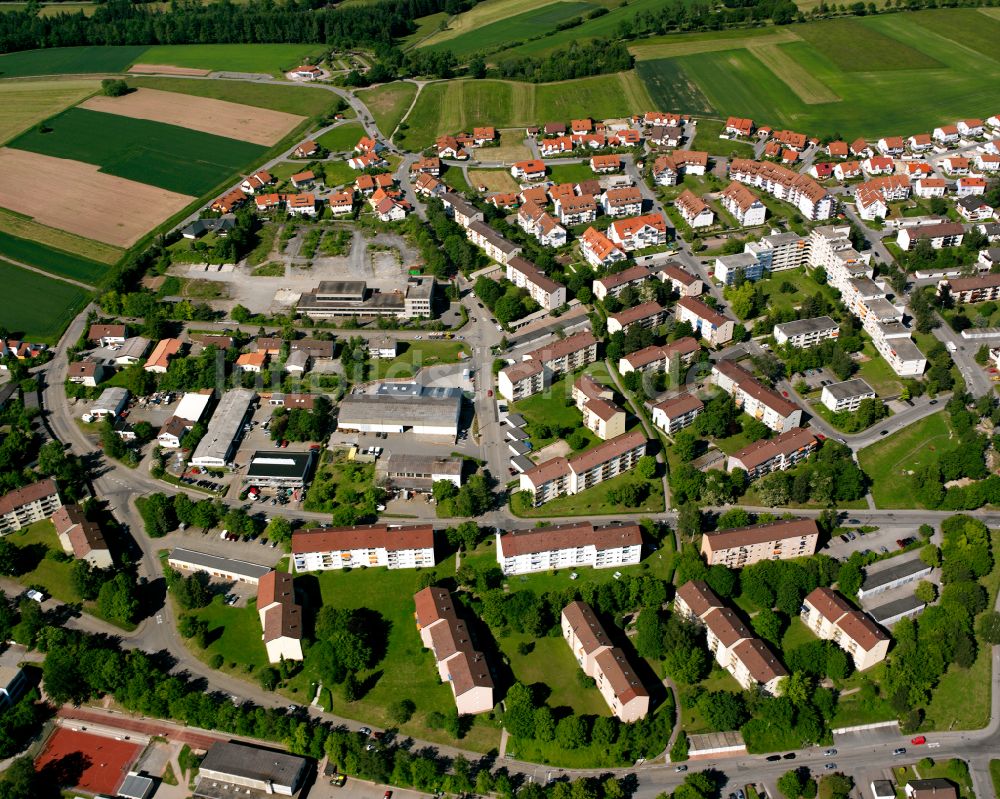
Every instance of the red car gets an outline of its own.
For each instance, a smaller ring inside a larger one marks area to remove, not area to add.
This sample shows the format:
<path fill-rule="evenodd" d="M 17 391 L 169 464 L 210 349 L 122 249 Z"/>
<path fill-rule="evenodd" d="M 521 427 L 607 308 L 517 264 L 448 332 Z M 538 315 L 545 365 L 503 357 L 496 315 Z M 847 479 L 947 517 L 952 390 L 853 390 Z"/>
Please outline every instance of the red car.
<path fill-rule="evenodd" d="M 384 794 L 383 799 L 391 799 L 392 794 L 392 790 L 386 790 Z"/>
<path fill-rule="evenodd" d="M 922 745 L 926 743 L 926 736 L 920 735 L 911 739 L 910 743 L 914 745 Z"/>

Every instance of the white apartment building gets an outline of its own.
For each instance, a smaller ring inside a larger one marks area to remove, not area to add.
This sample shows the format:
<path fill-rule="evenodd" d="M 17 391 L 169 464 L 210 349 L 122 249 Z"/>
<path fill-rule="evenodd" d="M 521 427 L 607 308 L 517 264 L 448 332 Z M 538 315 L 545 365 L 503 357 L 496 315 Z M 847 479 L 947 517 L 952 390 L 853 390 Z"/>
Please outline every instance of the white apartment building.
<path fill-rule="evenodd" d="M 602 301 L 609 296 L 618 297 L 627 286 L 637 288 L 651 278 L 651 274 L 645 266 L 633 266 L 621 272 L 594 279 L 592 286 L 594 296 Z M 623 252 L 621 257 L 625 257 Z"/>
<path fill-rule="evenodd" d="M 634 431 L 609 440 L 595 447 L 569 459 L 558 457 L 547 460 L 522 473 L 519 479 L 519 489 L 531 492 L 534 506 L 538 506 L 559 496 L 576 494 L 607 480 L 631 470 L 646 451 L 647 442 L 642 432 Z"/>
<path fill-rule="evenodd" d="M 749 242 L 745 244 L 744 252 L 752 254 L 756 258 L 765 272 L 775 272 L 804 266 L 808 261 L 808 241 L 794 231 L 784 233 L 772 233 L 763 237 L 759 242 Z"/>
<path fill-rule="evenodd" d="M 809 556 L 815 553 L 819 531 L 814 519 L 792 519 L 716 532 L 703 534 L 700 550 L 708 565 L 722 564 L 731 568 L 742 568 L 762 560 L 788 559 Z"/>
<path fill-rule="evenodd" d="M 613 243 L 604 233 L 590 226 L 580 238 L 580 247 L 586 261 L 597 269 L 611 268 L 617 263 L 625 261 L 628 257 L 625 252 Z M 598 280 L 594 280 L 594 287 L 597 291 Z"/>
<path fill-rule="evenodd" d="M 821 403 L 834 413 L 844 411 L 853 412 L 857 410 L 864 399 L 874 399 L 876 395 L 874 389 L 861 378 L 855 378 L 831 384 L 824 387 L 821 396 Z"/>
<path fill-rule="evenodd" d="M 472 243 L 484 250 L 491 259 L 506 266 L 511 259 L 520 254 L 522 248 L 505 238 L 481 221 L 472 221 L 466 228 L 467 237 Z"/>
<path fill-rule="evenodd" d="M 605 214 L 614 218 L 621 217 L 641 215 L 643 202 L 641 193 L 638 187 L 608 188 L 601 197 L 601 205 Z"/>
<path fill-rule="evenodd" d="M 685 393 L 652 405 L 652 420 L 655 425 L 670 435 L 692 424 L 704 408 L 703 402 L 692 394 Z"/>
<path fill-rule="evenodd" d="M 742 226 L 749 227 L 763 224 L 766 218 L 767 209 L 760 199 L 744 185 L 736 181 L 732 181 L 728 187 L 721 194 L 720 199 L 723 206 L 737 221 Z"/>
<path fill-rule="evenodd" d="M 608 236 L 615 245 L 626 251 L 630 251 L 665 244 L 667 235 L 667 225 L 663 215 L 655 213 L 614 221 L 608 229 Z"/>
<path fill-rule="evenodd" d="M 809 176 L 800 174 L 777 164 L 746 159 L 733 159 L 729 165 L 730 179 L 762 189 L 778 199 L 783 200 L 797 207 L 804 217 L 813 221 L 827 219 L 835 214 L 837 206 L 836 198 Z"/>
<path fill-rule="evenodd" d="M 497 563 L 505 575 L 516 575 L 556 569 L 585 567 L 596 568 L 610 568 L 637 564 L 641 561 L 642 545 L 641 528 L 636 524 L 614 524 L 595 527 L 591 522 L 578 522 L 550 527 L 519 530 L 496 534 Z"/>
<path fill-rule="evenodd" d="M 729 456 L 726 469 L 730 472 L 739 467 L 746 471 L 749 479 L 754 480 L 771 472 L 789 469 L 808 457 L 818 446 L 817 439 L 805 428 L 793 428 L 772 439 L 762 439 L 747 446 Z"/>
<path fill-rule="evenodd" d="M 678 322 L 688 322 L 699 336 L 714 346 L 720 346 L 732 340 L 735 322 L 719 313 L 697 298 L 685 296 L 680 298 L 675 305 L 675 317 Z"/>
<path fill-rule="evenodd" d="M 833 641 L 851 656 L 858 671 L 864 671 L 885 659 L 890 643 L 890 637 L 864 613 L 852 607 L 841 595 L 829 588 L 818 587 L 805 597 L 801 611 L 801 620 L 819 638 Z"/>
<path fill-rule="evenodd" d="M 713 225 L 715 220 L 714 212 L 704 201 L 686 188 L 674 201 L 675 206 L 683 219 L 694 229 Z"/>
<path fill-rule="evenodd" d="M 828 339 L 836 339 L 839 335 L 839 325 L 827 316 L 798 320 L 775 325 L 773 329 L 774 338 L 779 345 L 787 345 L 797 348 L 807 348 L 815 346 Z"/>
<path fill-rule="evenodd" d="M 734 362 L 723 360 L 714 364 L 712 368 L 713 381 L 722 390 L 732 396 L 737 407 L 752 417 L 762 422 L 773 431 L 780 433 L 800 425 L 802 410 L 796 405 L 762 384 L 750 373 Z"/>
<path fill-rule="evenodd" d="M 627 333 L 634 326 L 649 328 L 654 328 L 665 323 L 670 315 L 669 310 L 655 301 L 650 301 L 635 306 L 615 314 L 610 314 L 607 319 L 607 328 L 609 335 L 622 330 Z"/>
<path fill-rule="evenodd" d="M 560 307 L 566 303 L 566 287 L 548 277 L 531 262 L 518 256 L 509 259 L 506 265 L 506 271 L 507 279 L 520 288 L 526 289 L 530 297 L 543 308 L 550 311 Z"/>
<path fill-rule="evenodd" d="M 595 361 L 597 357 L 597 341 L 590 331 L 582 331 L 527 353 L 522 362 L 506 367 L 499 372 L 497 384 L 500 394 L 512 402 L 539 392 L 550 386 L 553 378 L 561 374 L 573 371 Z"/>
<path fill-rule="evenodd" d="M 47 478 L 9 492 L 0 498 L 0 535 L 15 532 L 35 522 L 40 521 L 50 516 L 62 505 L 55 481 Z"/>
<path fill-rule="evenodd" d="M 634 371 L 661 371 L 666 372 L 671 369 L 675 358 L 679 366 L 686 366 L 690 365 L 701 348 L 697 340 L 691 337 L 683 337 L 665 345 L 652 345 L 625 356 L 619 360 L 618 367 L 620 373 L 625 374 Z"/>
<path fill-rule="evenodd" d="M 292 555 L 294 571 L 301 572 L 364 567 L 410 568 L 429 567 L 435 564 L 433 525 L 403 525 L 371 524 L 351 527 L 333 528 L 315 528 L 294 533 L 292 539 Z"/>
<path fill-rule="evenodd" d="M 636 722 L 648 714 L 650 701 L 649 694 L 629 663 L 622 649 L 612 646 L 610 638 L 590 606 L 581 602 L 572 602 L 564 608 L 561 615 L 561 624 L 564 637 L 585 674 L 595 680 L 597 687 L 615 716 L 624 723 Z"/>
<path fill-rule="evenodd" d="M 689 272 L 676 263 L 670 262 L 660 269 L 657 275 L 663 283 L 669 282 L 673 291 L 680 297 L 688 296 L 693 297 L 700 296 L 704 290 L 703 280 Z"/>

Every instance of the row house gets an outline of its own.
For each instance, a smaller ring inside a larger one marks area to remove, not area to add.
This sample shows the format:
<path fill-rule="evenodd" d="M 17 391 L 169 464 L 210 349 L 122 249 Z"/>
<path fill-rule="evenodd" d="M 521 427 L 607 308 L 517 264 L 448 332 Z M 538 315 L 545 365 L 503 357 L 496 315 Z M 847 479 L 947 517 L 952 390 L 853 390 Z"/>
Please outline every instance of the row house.
<path fill-rule="evenodd" d="M 888 652 L 890 637 L 862 611 L 856 609 L 842 596 L 831 588 L 819 587 L 808 594 L 803 601 L 800 614 L 803 624 L 820 639 L 833 641 L 852 657 L 856 670 L 863 671 L 884 660 Z"/>
<path fill-rule="evenodd" d="M 692 228 L 706 227 L 714 224 L 714 212 L 704 201 L 686 188 L 674 201 L 675 206 L 682 217 Z"/>
<path fill-rule="evenodd" d="M 355 179 L 354 186 L 355 190 L 367 197 L 380 189 L 387 191 L 391 190 L 395 184 L 395 178 L 390 174 L 381 174 L 375 175 L 365 174 L 359 176 Z"/>
<path fill-rule="evenodd" d="M 656 126 L 679 126 L 686 124 L 690 121 L 690 117 L 687 115 L 668 112 L 646 112 L 644 116 L 639 120 L 645 127 Z"/>
<path fill-rule="evenodd" d="M 491 205 L 500 210 L 510 210 L 518 208 L 520 204 L 519 196 L 515 193 L 497 193 L 488 196 L 486 202 Z"/>
<path fill-rule="evenodd" d="M 781 130 L 773 133 L 772 140 L 780 144 L 786 148 L 798 151 L 804 150 L 808 144 L 808 137 L 804 134 L 786 130 Z"/>
<path fill-rule="evenodd" d="M 749 159 L 733 159 L 729 165 L 729 174 L 731 179 L 762 189 L 778 199 L 783 200 L 797 207 L 804 217 L 814 221 L 830 218 L 836 211 L 837 203 L 836 198 L 809 176 L 800 174 L 779 165 L 767 162 L 760 162 Z"/>
<path fill-rule="evenodd" d="M 653 126 L 648 133 L 647 138 L 650 143 L 657 146 L 675 148 L 679 146 L 683 138 L 683 128 L 676 126 Z"/>
<path fill-rule="evenodd" d="M 647 442 L 641 431 L 634 431 L 609 440 L 570 459 L 559 457 L 550 459 L 520 474 L 519 489 L 531 492 L 534 506 L 539 506 L 560 496 L 573 495 L 632 470 L 646 452 Z"/>
<path fill-rule="evenodd" d="M 476 221 L 470 223 L 466 229 L 466 233 L 469 240 L 484 251 L 490 258 L 500 264 L 507 265 L 511 259 L 519 255 L 521 251 L 520 247 L 507 239 L 483 222 Z"/>
<path fill-rule="evenodd" d="M 564 608 L 561 615 L 561 625 L 564 637 L 585 674 L 593 680 L 615 717 L 624 723 L 636 722 L 648 715 L 650 707 L 649 694 L 621 648 L 612 646 L 610 639 L 591 607 L 585 603 L 577 601 L 571 603 Z"/>
<path fill-rule="evenodd" d="M 665 244 L 667 239 L 667 223 L 662 214 L 655 213 L 619 220 L 612 223 L 608 230 L 609 237 L 614 244 L 626 251 L 632 251 Z"/>
<path fill-rule="evenodd" d="M 654 301 L 649 301 L 615 314 L 610 314 L 607 319 L 607 328 L 609 335 L 621 331 L 627 334 L 632 327 L 655 328 L 666 323 L 670 315 L 670 311 Z"/>
<path fill-rule="evenodd" d="M 211 210 L 223 214 L 228 214 L 234 211 L 243 205 L 249 200 L 249 196 L 240 188 L 235 188 L 215 200 L 210 206 Z"/>
<path fill-rule="evenodd" d="M 505 575 L 518 575 L 557 569 L 587 567 L 599 569 L 638 564 L 641 560 L 642 544 L 641 529 L 638 524 L 611 524 L 597 527 L 590 522 L 578 522 L 553 527 L 531 528 L 496 534 L 496 555 L 498 564 Z"/>
<path fill-rule="evenodd" d="M 652 277 L 647 267 L 637 265 L 620 272 L 595 279 L 592 286 L 594 296 L 603 301 L 609 296 L 617 298 L 628 285 L 636 289 Z"/>
<path fill-rule="evenodd" d="M 665 283 L 669 282 L 673 292 L 682 297 L 686 296 L 695 297 L 700 296 L 704 290 L 704 284 L 700 278 L 686 270 L 675 262 L 669 262 L 656 273 L 660 280 Z"/>
<path fill-rule="evenodd" d="M 786 323 L 776 324 L 773 329 L 773 335 L 778 345 L 786 345 L 796 348 L 807 348 L 815 346 L 825 340 L 839 338 L 839 326 L 829 315 L 815 318 L 796 320 Z"/>
<path fill-rule="evenodd" d="M 734 611 L 724 605 L 718 597 L 704 581 L 689 581 L 678 588 L 674 602 L 675 614 L 705 629 L 707 646 L 718 664 L 729 672 L 744 689 L 776 696 L 779 691 L 781 680 L 789 674 L 763 641 L 755 637 Z"/>
<path fill-rule="evenodd" d="M 571 136 L 559 136 L 557 137 L 544 139 L 539 142 L 539 150 L 542 156 L 551 156 L 571 151 L 575 148 Z"/>
<path fill-rule="evenodd" d="M 458 715 L 473 715 L 492 711 L 495 704 L 494 681 L 484 653 L 476 649 L 467 624 L 458 615 L 457 606 L 450 591 L 437 586 L 429 586 L 414 595 L 415 621 L 422 643 L 433 654 L 441 682 L 448 683 L 453 693 Z"/>
<path fill-rule="evenodd" d="M 426 157 L 419 160 L 410 165 L 410 173 L 428 174 L 436 178 L 440 177 L 441 169 L 441 160 L 437 157 Z"/>
<path fill-rule="evenodd" d="M 586 261 L 598 269 L 612 268 L 615 264 L 626 260 L 628 256 L 618 247 L 602 232 L 590 226 L 584 233 L 580 240 L 580 247 Z M 596 292 L 599 281 L 595 279 L 594 284 Z"/>
<path fill-rule="evenodd" d="M 623 375 L 633 371 L 652 372 L 666 372 L 672 369 L 675 362 L 679 365 L 690 366 L 701 349 L 697 339 L 686 336 L 664 345 L 652 345 L 622 357 L 619 361 L 618 368 Z"/>
<path fill-rule="evenodd" d="M 704 408 L 704 404 L 698 397 L 688 393 L 684 393 L 677 396 L 657 403 L 651 406 L 653 424 L 670 435 L 692 424 Z"/>
<path fill-rule="evenodd" d="M 530 297 L 544 309 L 550 311 L 565 305 L 567 297 L 565 286 L 549 278 L 533 263 L 519 256 L 510 257 L 506 265 L 506 271 L 507 279 L 520 288 L 526 289 Z"/>
<path fill-rule="evenodd" d="M 512 402 L 540 392 L 547 388 L 555 377 L 575 370 L 595 361 L 597 357 L 597 341 L 590 331 L 582 331 L 525 354 L 521 362 L 504 368 L 499 372 L 497 384 L 500 394 Z"/>
<path fill-rule="evenodd" d="M 732 340 L 735 322 L 719 313 L 700 300 L 694 297 L 685 296 L 680 298 L 675 305 L 675 317 L 678 322 L 686 322 L 690 324 L 694 332 L 714 346 L 720 346 Z"/>
<path fill-rule="evenodd" d="M 335 569 L 367 567 L 408 568 L 432 567 L 435 563 L 433 525 L 391 525 L 383 523 L 339 528 L 319 528 L 297 531 L 292 538 L 292 564 L 296 572 L 322 571 Z"/>
<path fill-rule="evenodd" d="M 766 206 L 744 184 L 734 181 L 721 193 L 720 199 L 723 206 L 737 221 L 742 226 L 749 227 L 759 225 L 764 223 L 767 211 Z"/>
<path fill-rule="evenodd" d="M 367 153 L 360 155 L 354 156 L 346 161 L 348 165 L 352 170 L 363 170 L 377 168 L 389 165 L 381 155 L 374 153 Z M 294 175 L 293 177 L 293 185 L 295 184 Z"/>
<path fill-rule="evenodd" d="M 791 519 L 703 534 L 701 544 L 701 552 L 709 566 L 720 564 L 732 568 L 743 568 L 763 560 L 784 560 L 815 555 L 819 534 L 819 529 L 814 519 Z"/>
<path fill-rule="evenodd" d="M 609 216 L 616 217 L 632 216 L 641 214 L 643 202 L 642 196 L 638 187 L 625 187 L 621 188 L 609 189 L 601 196 L 601 205 L 604 213 Z"/>
<path fill-rule="evenodd" d="M 484 217 L 483 212 L 470 203 L 463 197 L 453 192 L 446 192 L 440 197 L 447 213 L 452 216 L 455 222 L 464 228 L 468 228 L 472 222 L 484 222 Z"/>
<path fill-rule="evenodd" d="M 751 481 L 772 472 L 787 470 L 808 457 L 818 446 L 818 440 L 806 428 L 795 428 L 779 435 L 773 439 L 764 439 L 753 443 L 730 455 L 727 462 L 727 470 L 743 469 Z"/>
<path fill-rule="evenodd" d="M 801 422 L 802 409 L 761 383 L 749 372 L 733 361 L 722 360 L 714 364 L 712 368 L 713 381 L 723 391 L 733 397 L 736 406 L 752 417 L 762 422 L 773 431 L 780 433 L 799 426 Z"/>

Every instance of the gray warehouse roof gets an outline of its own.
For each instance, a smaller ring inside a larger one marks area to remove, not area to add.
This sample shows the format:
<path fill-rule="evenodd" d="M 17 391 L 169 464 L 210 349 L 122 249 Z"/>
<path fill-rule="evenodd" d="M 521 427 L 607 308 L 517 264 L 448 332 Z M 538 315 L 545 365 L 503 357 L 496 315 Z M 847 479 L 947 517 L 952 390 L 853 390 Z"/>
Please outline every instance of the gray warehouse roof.
<path fill-rule="evenodd" d="M 459 389 L 427 389 L 415 384 L 382 384 L 376 394 L 350 394 L 341 401 L 337 425 L 350 428 L 353 424 L 400 424 L 405 426 L 422 425 L 456 425 L 459 415 L 462 395 Z"/>
<path fill-rule="evenodd" d="M 270 567 L 239 560 L 217 556 L 206 553 L 184 548 L 176 548 L 171 551 L 169 559 L 191 564 L 209 571 L 224 572 L 243 576 L 252 579 L 258 580 L 265 574 L 271 571 Z"/>
<path fill-rule="evenodd" d="M 250 405 L 256 397 L 255 391 L 244 389 L 234 389 L 223 394 L 216 409 L 211 418 L 205 435 L 199 443 L 192 456 L 192 462 L 207 458 L 224 462 L 228 460 L 232 446 L 238 436 Z"/>
<path fill-rule="evenodd" d="M 890 620 L 909 615 L 913 615 L 915 611 L 920 611 L 926 604 L 914 596 L 909 595 L 870 609 L 868 612 L 872 619 L 878 623 L 884 625 L 890 623 Z"/>
<path fill-rule="evenodd" d="M 297 787 L 301 781 L 308 766 L 308 761 L 304 758 L 279 751 L 264 749 L 230 741 L 217 743 L 209 749 L 200 767 L 202 772 L 206 771 L 264 782 L 269 782 L 279 786 Z"/>
<path fill-rule="evenodd" d="M 874 389 L 864 380 L 860 378 L 854 378 L 849 380 L 828 385 L 824 388 L 837 400 L 844 400 L 863 395 L 870 394 L 874 394 Z"/>
<path fill-rule="evenodd" d="M 873 573 L 867 572 L 862 587 L 862 592 L 870 592 L 897 580 L 930 572 L 930 567 L 917 557 L 906 561 L 896 563 L 889 567 Z"/>

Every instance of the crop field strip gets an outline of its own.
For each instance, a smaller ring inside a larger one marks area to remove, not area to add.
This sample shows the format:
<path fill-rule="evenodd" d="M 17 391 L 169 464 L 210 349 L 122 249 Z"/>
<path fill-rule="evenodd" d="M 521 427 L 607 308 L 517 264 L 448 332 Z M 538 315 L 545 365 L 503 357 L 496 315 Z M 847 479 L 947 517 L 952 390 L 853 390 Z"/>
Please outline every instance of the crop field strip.
<path fill-rule="evenodd" d="M 281 74 L 284 70 L 293 68 L 306 60 L 322 54 L 326 48 L 321 45 L 307 44 L 196 44 L 192 45 L 155 45 L 148 48 L 140 58 L 132 61 L 150 64 L 159 64 L 216 71 Z"/>
<path fill-rule="evenodd" d="M 719 113 L 694 81 L 675 57 L 636 62 L 636 73 L 646 86 L 650 96 L 652 107 L 664 111 L 680 111 L 711 116 Z"/>
<path fill-rule="evenodd" d="M 66 74 L 122 73 L 148 49 L 144 46 L 88 46 L 16 52 L 0 56 L 0 78 Z"/>
<path fill-rule="evenodd" d="M 63 80 L 0 81 L 0 145 L 24 130 L 77 103 L 100 89 L 98 80 Z"/>
<path fill-rule="evenodd" d="M 747 46 L 747 51 L 763 63 L 776 75 L 806 104 L 818 104 L 836 102 L 842 100 L 839 96 L 819 80 L 793 58 L 778 44 L 764 44 L 754 43 Z"/>
<path fill-rule="evenodd" d="M 429 37 L 423 42 L 424 46 L 432 46 L 444 41 L 454 39 L 464 34 L 476 31 L 491 24 L 505 20 L 524 12 L 535 10 L 551 4 L 535 2 L 531 0 L 485 0 L 475 5 L 469 10 L 453 17 L 449 21 L 448 28 Z"/>
<path fill-rule="evenodd" d="M 317 116 L 326 112 L 337 99 L 333 93 L 317 88 L 309 90 L 299 85 L 283 85 L 221 80 L 200 80 L 180 77 L 144 76 L 129 76 L 127 80 L 130 87 L 143 87 L 215 99 L 307 117 Z"/>
<path fill-rule="evenodd" d="M 278 111 L 255 108 L 220 100 L 147 88 L 140 88 L 121 97 L 95 96 L 80 105 L 84 109 L 177 126 L 196 131 L 266 146 L 274 145 L 304 121 L 303 117 Z"/>
<path fill-rule="evenodd" d="M 250 165 L 266 151 L 262 146 L 160 123 L 75 108 L 49 120 L 49 132 L 29 131 L 11 142 L 9 147 L 96 165 L 105 173 L 186 195 L 197 197 Z"/>
<path fill-rule="evenodd" d="M 112 265 L 119 261 L 125 253 L 124 249 L 70 233 L 53 227 L 47 226 L 27 216 L 0 207 L 0 234 L 6 234 L 18 240 L 26 240 L 44 247 L 64 253 L 73 253 L 86 261 L 92 261 L 107 265 Z M 42 264 L 21 258 L 16 258 L 45 269 Z M 73 278 L 77 275 L 66 273 Z"/>
<path fill-rule="evenodd" d="M 96 262 L 65 251 L 58 250 L 44 245 L 36 241 L 19 238 L 0 231 L 0 258 L 29 265 L 54 274 L 96 286 L 108 269 L 108 265 Z"/>
<path fill-rule="evenodd" d="M 760 46 L 801 41 L 800 37 L 787 28 L 759 28 L 749 30 L 725 31 L 709 37 L 702 34 L 661 36 L 638 40 L 629 44 L 628 48 L 638 61 L 668 58 L 699 53 L 726 50 L 754 45 Z"/>
<path fill-rule="evenodd" d="M 3 286 L 3 301 L 0 305 L 0 323 L 10 330 L 22 334 L 30 340 L 40 340 L 45 343 L 54 344 L 62 330 L 83 306 L 88 296 L 82 289 L 68 283 L 20 268 L 0 258 L 0 282 Z"/>

